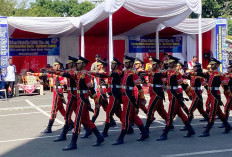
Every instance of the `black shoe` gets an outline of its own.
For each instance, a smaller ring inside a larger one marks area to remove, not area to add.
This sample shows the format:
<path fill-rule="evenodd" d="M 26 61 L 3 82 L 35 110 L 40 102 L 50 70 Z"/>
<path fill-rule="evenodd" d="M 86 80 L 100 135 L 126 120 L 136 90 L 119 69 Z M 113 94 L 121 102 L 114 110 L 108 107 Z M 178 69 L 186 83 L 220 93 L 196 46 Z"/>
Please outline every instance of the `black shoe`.
<path fill-rule="evenodd" d="M 227 122 L 229 121 L 227 121 L 224 123 L 225 127 L 225 131 L 222 133 L 229 133 L 232 129 L 231 125 Z"/>
<path fill-rule="evenodd" d="M 122 129 L 119 137 L 116 142 L 111 145 L 119 145 L 124 143 L 124 138 L 126 134 L 126 130 L 124 129 Z"/>
<path fill-rule="evenodd" d="M 195 135 L 195 131 L 192 127 L 189 121 L 185 122 L 185 125 L 188 131 L 187 135 L 183 137 L 187 138 L 193 136 L 191 135 Z"/>
<path fill-rule="evenodd" d="M 145 129 L 146 128 L 142 125 L 141 125 L 139 126 L 138 126 L 142 134 L 140 138 L 137 139 L 137 141 L 143 141 L 149 138 L 149 134 L 148 133 Z"/>
<path fill-rule="evenodd" d="M 199 120 L 202 122 L 208 121 L 205 119 L 206 118 Z"/>
<path fill-rule="evenodd" d="M 161 138 L 156 139 L 156 141 L 162 141 L 167 140 L 167 135 L 169 131 L 169 127 L 167 126 L 166 126 L 163 133 L 160 137 Z"/>
<path fill-rule="evenodd" d="M 77 149 L 77 142 L 76 144 L 78 136 L 78 135 L 73 133 L 72 139 L 70 144 L 62 150 L 66 151 L 76 149 Z"/>
<path fill-rule="evenodd" d="M 209 134 L 211 127 L 212 129 L 213 123 L 208 123 L 205 130 L 202 135 L 198 136 L 201 137 L 207 137 L 211 135 Z"/>
<path fill-rule="evenodd" d="M 92 129 L 92 131 L 97 138 L 97 140 L 95 144 L 92 145 L 94 146 L 100 146 L 100 145 L 104 140 L 104 139 L 97 128 L 96 127 Z"/>
<path fill-rule="evenodd" d="M 55 139 L 52 141 L 57 142 L 66 140 L 66 135 L 68 131 L 68 126 L 66 125 L 64 125 L 63 130 L 60 136 L 59 136 Z"/>
<path fill-rule="evenodd" d="M 50 119 L 47 127 L 44 131 L 44 133 L 52 133 L 52 129 L 51 129 L 54 122 L 55 121 Z"/>
<path fill-rule="evenodd" d="M 203 134 L 198 137 L 206 137 L 210 136 L 209 132 L 203 132 Z"/>

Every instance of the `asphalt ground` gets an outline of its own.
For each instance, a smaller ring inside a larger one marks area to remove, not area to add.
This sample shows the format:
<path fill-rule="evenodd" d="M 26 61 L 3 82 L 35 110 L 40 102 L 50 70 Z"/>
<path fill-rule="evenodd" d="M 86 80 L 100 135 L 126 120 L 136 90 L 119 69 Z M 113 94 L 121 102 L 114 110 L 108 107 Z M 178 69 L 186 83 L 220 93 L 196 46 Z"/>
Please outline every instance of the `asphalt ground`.
<path fill-rule="evenodd" d="M 156 119 L 151 126 L 150 131 L 150 137 L 148 140 L 141 142 L 135 141 L 140 135 L 138 128 L 134 126 L 135 133 L 131 135 L 126 135 L 124 145 L 114 146 L 111 145 L 118 137 L 120 133 L 121 125 L 118 118 L 114 117 L 118 126 L 110 128 L 109 135 L 101 146 L 97 147 L 93 147 L 92 145 L 96 140 L 94 134 L 87 139 L 78 138 L 78 149 L 66 152 L 61 150 L 70 143 L 72 131 L 68 133 L 67 140 L 62 142 L 52 142 L 56 137 L 60 135 L 64 120 L 59 113 L 52 129 L 54 133 L 48 134 L 44 134 L 43 131 L 46 127 L 49 119 L 52 101 L 52 93 L 48 91 L 45 91 L 45 95 L 41 96 L 37 95 L 29 96 L 22 96 L 10 99 L 7 101 L 0 101 L 0 122 L 1 126 L 0 133 L 0 157 L 61 157 L 65 156 L 72 157 L 72 156 L 79 157 L 119 157 L 138 156 L 153 157 L 162 156 L 167 157 L 171 156 L 175 157 L 184 156 L 194 156 L 213 157 L 215 156 L 232 157 L 232 133 L 222 134 L 224 130 L 217 127 L 221 125 L 221 120 L 216 120 L 215 124 L 210 133 L 211 136 L 204 138 L 198 137 L 204 130 L 203 126 L 206 126 L 206 122 L 200 122 L 201 117 L 197 110 L 195 113 L 195 119 L 191 122 L 196 132 L 196 135 L 190 138 L 186 138 L 182 137 L 187 133 L 178 130 L 184 126 L 181 121 L 177 116 L 174 122 L 175 129 L 168 134 L 168 141 L 155 141 L 162 133 L 165 124 L 159 115 L 155 114 Z M 103 109 L 101 109 L 100 115 L 95 123 L 100 131 L 102 131 L 104 126 L 105 116 Z M 146 116 L 141 110 L 139 114 L 145 124 Z M 168 106 L 168 100 L 164 103 L 166 110 Z M 204 101 L 206 101 L 206 93 L 203 94 Z M 189 108 L 191 102 L 185 102 Z M 80 136 L 84 134 L 83 128 Z M 222 101 L 225 103 L 224 95 Z M 232 120 L 230 116 L 230 122 L 232 125 Z M 146 97 L 149 102 L 149 96 L 146 96 Z"/>

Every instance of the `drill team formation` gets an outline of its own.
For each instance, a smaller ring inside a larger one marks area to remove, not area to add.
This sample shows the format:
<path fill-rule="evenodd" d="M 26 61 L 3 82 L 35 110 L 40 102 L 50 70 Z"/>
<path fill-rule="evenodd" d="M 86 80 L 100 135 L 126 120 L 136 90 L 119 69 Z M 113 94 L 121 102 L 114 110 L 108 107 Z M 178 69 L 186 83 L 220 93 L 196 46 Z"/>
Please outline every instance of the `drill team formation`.
<path fill-rule="evenodd" d="M 228 66 L 228 72 L 223 74 L 217 70 L 221 62 L 212 57 L 206 69 L 202 69 L 201 64 L 196 62 L 192 66 L 194 68 L 183 73 L 178 68 L 181 64 L 178 58 L 168 55 L 168 59 L 164 62 L 156 59 L 150 55 L 149 59 L 150 63 L 147 64 L 145 70 L 141 66 L 145 63 L 138 58 L 125 56 L 122 64 L 115 56 L 111 62 L 111 69 L 108 73 L 105 69 L 108 65 L 105 61 L 99 59 L 96 63 L 96 71 L 87 71 L 86 67 L 89 63 L 88 59 L 80 56 L 76 58 L 69 56 L 68 64 L 68 69 L 62 71 L 60 61 L 55 61 L 53 69 L 41 69 L 41 73 L 30 73 L 30 75 L 39 76 L 45 76 L 53 79 L 53 101 L 50 119 L 44 133 L 52 133 L 52 127 L 58 111 L 59 111 L 64 118 L 65 122 L 61 134 L 53 142 L 65 141 L 68 131 L 73 130 L 71 141 L 69 145 L 63 149 L 65 151 L 77 149 L 77 142 L 81 129 L 81 124 L 85 130 L 85 134 L 80 138 L 87 138 L 93 134 L 96 136 L 96 142 L 92 146 L 100 146 L 110 134 L 108 132 L 109 128 L 116 125 L 113 115 L 117 116 L 121 122 L 121 131 L 118 137 L 111 145 L 119 145 L 124 144 L 124 139 L 127 134 L 134 134 L 133 128 L 134 124 L 138 127 L 141 133 L 137 141 L 146 141 L 149 137 L 150 132 L 149 128 L 155 119 L 154 115 L 156 111 L 166 123 L 166 125 L 157 141 L 167 140 L 169 131 L 174 129 L 173 121 L 176 115 L 182 120 L 184 126 L 180 131 L 186 131 L 184 138 L 190 138 L 195 135 L 195 131 L 191 124 L 194 117 L 194 111 L 197 109 L 207 123 L 204 132 L 198 137 L 208 137 L 217 116 L 222 122 L 222 127 L 225 134 L 230 132 L 232 128 L 228 121 L 229 114 L 232 107 L 232 62 Z M 99 115 L 101 106 L 105 112 L 106 116 L 103 132 L 99 132 L 98 128 L 94 124 Z M 147 116 L 146 120 L 144 125 L 138 114 L 140 108 Z M 145 98 L 143 86 L 148 87 L 148 93 L 150 97 L 149 103 Z M 205 104 L 203 102 L 203 87 L 207 92 L 207 100 Z M 165 93 L 168 97 L 168 110 L 164 109 Z M 64 97 L 63 90 L 65 83 L 67 86 L 67 98 Z M 221 94 L 225 95 L 227 101 L 225 106 L 221 99 Z M 185 105 L 185 101 L 192 101 L 190 108 Z M 90 99 L 94 99 L 95 108 L 91 107 Z M 94 113 L 91 119 L 89 111 Z M 224 93 L 220 93 L 220 88 L 222 88 Z M 74 113 L 76 119 L 71 119 Z M 187 98 L 182 94 L 186 92 Z M 66 103 L 66 108 L 62 105 Z M 224 111 L 222 110 L 223 105 Z"/>

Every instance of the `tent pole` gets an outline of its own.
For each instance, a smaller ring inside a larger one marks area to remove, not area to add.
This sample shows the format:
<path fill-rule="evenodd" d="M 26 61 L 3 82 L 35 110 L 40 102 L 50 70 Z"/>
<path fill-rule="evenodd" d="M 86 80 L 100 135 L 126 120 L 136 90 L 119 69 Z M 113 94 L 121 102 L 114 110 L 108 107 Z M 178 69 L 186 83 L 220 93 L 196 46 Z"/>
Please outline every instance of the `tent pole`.
<path fill-rule="evenodd" d="M 84 27 L 85 26 L 81 25 L 81 56 L 84 57 L 85 57 L 85 49 L 84 36 Z"/>
<path fill-rule="evenodd" d="M 156 59 L 159 59 L 159 25 L 157 25 L 156 32 Z"/>
<path fill-rule="evenodd" d="M 199 31 L 198 34 L 198 41 L 199 55 L 199 63 L 203 64 L 202 63 L 202 28 L 201 30 L 202 24 L 202 15 L 200 14 L 198 14 L 198 26 L 199 24 L 198 31 Z"/>
<path fill-rule="evenodd" d="M 112 20 L 112 14 L 114 13 L 110 12 L 109 13 L 109 71 L 111 67 L 111 62 L 113 59 L 113 26 L 112 22 L 113 18 Z"/>

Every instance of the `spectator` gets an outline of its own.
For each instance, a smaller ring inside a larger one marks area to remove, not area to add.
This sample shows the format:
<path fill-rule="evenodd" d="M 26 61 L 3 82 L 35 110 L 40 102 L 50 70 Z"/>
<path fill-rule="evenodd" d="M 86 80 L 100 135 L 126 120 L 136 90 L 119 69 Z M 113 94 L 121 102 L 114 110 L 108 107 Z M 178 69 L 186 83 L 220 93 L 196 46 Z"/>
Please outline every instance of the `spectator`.
<path fill-rule="evenodd" d="M 197 60 L 198 59 L 197 56 L 193 56 L 192 60 L 190 61 L 189 61 L 188 65 L 188 69 L 191 70 L 193 69 L 193 67 Z"/>
<path fill-rule="evenodd" d="M 95 61 L 91 66 L 91 72 L 96 72 L 97 70 L 97 61 L 100 60 L 101 60 L 100 54 L 99 56 L 98 53 L 95 57 Z"/>
<path fill-rule="evenodd" d="M 9 98 L 13 97 L 13 94 L 15 81 L 16 76 L 15 78 L 16 69 L 15 65 L 12 64 L 12 60 L 10 57 L 9 62 L 9 64 L 6 70 L 7 73 L 5 78 L 6 84 L 7 95 Z M 8 89 L 10 86 L 10 91 L 8 92 L 9 89 Z"/>

